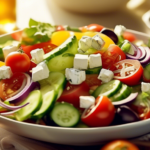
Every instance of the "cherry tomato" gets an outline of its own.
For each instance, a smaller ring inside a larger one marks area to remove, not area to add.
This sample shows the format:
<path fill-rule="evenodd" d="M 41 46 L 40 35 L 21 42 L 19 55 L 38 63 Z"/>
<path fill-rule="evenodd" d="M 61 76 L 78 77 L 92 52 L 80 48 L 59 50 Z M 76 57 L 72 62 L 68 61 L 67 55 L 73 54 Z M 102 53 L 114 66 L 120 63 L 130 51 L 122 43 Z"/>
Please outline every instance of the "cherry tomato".
<path fill-rule="evenodd" d="M 91 31 L 100 32 L 104 27 L 102 25 L 96 24 L 89 24 L 88 26 L 84 26 L 79 28 L 82 32 Z"/>
<path fill-rule="evenodd" d="M 134 42 L 136 40 L 136 36 L 133 34 L 129 32 L 124 32 L 123 34 L 123 38 L 131 42 Z"/>
<path fill-rule="evenodd" d="M 120 47 L 114 44 L 111 44 L 106 51 L 105 49 L 97 52 L 95 53 L 99 53 L 103 56 L 101 56 L 103 64 L 103 68 L 107 69 L 111 68 L 112 65 L 117 62 L 121 60 L 122 60 L 126 59 L 126 55 L 125 54 L 120 48 Z"/>
<path fill-rule="evenodd" d="M 28 72 L 30 68 L 30 59 L 27 54 L 19 52 L 12 52 L 8 54 L 5 60 L 5 64 L 6 66 L 10 66 L 11 69 L 13 73 L 18 72 Z"/>
<path fill-rule="evenodd" d="M 134 144 L 126 140 L 116 140 L 112 141 L 102 147 L 100 150 L 139 150 L 139 148 Z"/>
<path fill-rule="evenodd" d="M 39 43 L 34 45 L 22 46 L 23 51 L 29 56 L 30 59 L 31 57 L 31 56 L 30 52 L 35 49 L 39 48 L 43 48 L 45 54 L 46 53 L 47 53 L 51 51 L 55 48 L 57 47 L 57 46 L 53 44 L 49 41 L 47 42 Z"/>
<path fill-rule="evenodd" d="M 66 86 L 62 94 L 58 100 L 56 101 L 61 102 L 63 101 L 66 102 L 73 104 L 75 107 L 79 108 L 79 96 L 90 96 L 89 91 L 90 89 L 86 82 L 83 82 L 79 85 L 73 85 L 68 82 L 67 82 Z"/>
<path fill-rule="evenodd" d="M 14 40 L 21 41 L 22 36 L 22 32 L 24 31 L 21 30 L 16 32 L 13 32 L 11 35 Z"/>
<path fill-rule="evenodd" d="M 56 31 L 62 31 L 66 29 L 61 25 L 58 25 L 57 27 L 56 25 Z"/>
<path fill-rule="evenodd" d="M 114 79 L 117 79 L 126 84 L 130 86 L 137 85 L 140 81 L 142 77 L 143 73 L 143 68 L 138 60 L 125 59 L 125 60 L 120 61 L 114 64 L 112 68 L 111 69 L 111 70 L 117 72 L 115 73 L 114 74 Z M 131 67 L 134 67 L 134 70 L 129 71 L 125 71 L 125 73 L 124 71 L 125 69 L 123 71 L 123 64 L 125 68 Z M 124 73 L 125 74 L 121 76 L 121 72 L 124 72 Z"/>
<path fill-rule="evenodd" d="M 17 94 L 19 89 L 21 88 L 22 84 L 26 85 L 27 80 L 27 76 L 26 78 L 25 74 L 21 73 L 14 73 L 12 77 L 8 79 L 4 79 L 0 81 L 0 97 L 4 100 L 5 100 L 10 97 L 11 97 L 16 94 Z"/>
<path fill-rule="evenodd" d="M 114 106 L 108 97 L 104 96 L 98 96 L 95 101 L 95 104 L 93 105 L 89 108 L 84 111 L 81 117 L 82 122 L 89 126 L 94 127 L 107 126 L 113 121 L 115 114 L 115 108 Z"/>

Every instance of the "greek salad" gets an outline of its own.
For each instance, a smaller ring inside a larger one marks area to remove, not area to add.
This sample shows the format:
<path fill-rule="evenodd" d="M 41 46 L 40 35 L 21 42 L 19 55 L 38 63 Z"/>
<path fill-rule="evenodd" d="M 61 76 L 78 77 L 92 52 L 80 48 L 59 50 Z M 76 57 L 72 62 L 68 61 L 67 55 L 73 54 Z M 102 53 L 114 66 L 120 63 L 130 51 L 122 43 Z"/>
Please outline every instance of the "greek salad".
<path fill-rule="evenodd" d="M 48 23 L 38 22 L 30 18 L 28 27 L 22 30 L 11 33 L 12 39 L 2 42 L 0 40 L 0 115 L 19 121 L 51 126 L 68 127 L 98 127 L 125 124 L 150 118 L 150 40 L 143 41 L 130 32 L 122 25 L 116 25 L 113 30 L 97 24 L 92 24 L 76 28 L 64 25 L 52 25 Z"/>

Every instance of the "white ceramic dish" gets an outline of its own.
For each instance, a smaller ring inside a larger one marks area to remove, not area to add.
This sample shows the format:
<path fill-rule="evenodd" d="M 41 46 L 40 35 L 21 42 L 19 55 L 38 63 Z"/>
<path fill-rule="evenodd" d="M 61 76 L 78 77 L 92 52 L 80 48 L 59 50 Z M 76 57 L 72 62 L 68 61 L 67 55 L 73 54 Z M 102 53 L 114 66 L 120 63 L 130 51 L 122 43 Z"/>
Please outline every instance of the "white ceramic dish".
<path fill-rule="evenodd" d="M 31 124 L 23 122 L 19 122 L 2 116 L 0 116 L 0 127 L 4 128 L 7 130 L 22 136 L 42 141 L 61 144 L 74 145 L 94 145 L 106 142 L 111 140 L 118 139 L 127 138 L 125 139 L 133 138 L 144 135 L 145 134 L 150 133 L 150 119 L 145 120 L 128 124 L 112 126 L 103 127 L 91 128 L 66 128 L 60 127 L 46 126 Z M 146 34 L 131 30 L 127 30 L 133 33 L 137 36 L 137 38 L 141 39 L 147 42 L 150 37 Z M 8 35 L 0 36 L 0 43 L 4 42 L 9 39 L 11 39 L 11 38 L 10 34 L 6 34 Z"/>

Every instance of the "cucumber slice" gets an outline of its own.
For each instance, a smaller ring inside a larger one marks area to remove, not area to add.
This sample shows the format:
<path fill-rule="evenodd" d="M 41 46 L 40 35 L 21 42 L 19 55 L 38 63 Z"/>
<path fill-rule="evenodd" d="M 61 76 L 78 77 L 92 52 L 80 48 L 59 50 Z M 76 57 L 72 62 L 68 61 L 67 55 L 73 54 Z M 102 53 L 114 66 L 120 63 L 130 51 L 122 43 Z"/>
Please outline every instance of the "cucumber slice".
<path fill-rule="evenodd" d="M 144 80 L 145 80 L 149 81 L 150 79 L 150 63 L 148 63 L 144 68 L 143 76 Z"/>
<path fill-rule="evenodd" d="M 67 69 L 65 68 L 69 68 L 73 67 L 73 63 L 74 57 L 73 55 L 77 53 L 78 42 L 76 36 L 72 36 L 70 37 L 63 43 L 52 51 L 44 55 L 44 59 L 48 61 L 48 67 L 50 71 L 61 71 Z M 70 55 L 67 54 L 69 53 Z"/>
<path fill-rule="evenodd" d="M 18 111 L 15 113 L 15 116 L 18 121 L 23 121 L 28 119 L 37 111 L 38 111 L 41 106 L 42 102 L 42 96 L 40 90 L 35 90 L 31 92 L 30 93 L 28 96 L 20 105 L 22 105 L 29 102 L 30 103 L 26 106 L 22 108 Z"/>
<path fill-rule="evenodd" d="M 77 109 L 72 105 L 68 103 L 64 102 L 62 103 L 57 103 L 52 110 L 50 114 L 50 116 L 55 123 L 60 126 L 65 127 L 71 127 L 75 126 L 79 123 L 80 119 L 80 114 L 78 109 Z"/>
<path fill-rule="evenodd" d="M 101 67 L 91 68 L 90 70 L 90 68 L 86 70 L 86 74 L 99 74 L 100 70 L 101 70 L 102 66 Z"/>
<path fill-rule="evenodd" d="M 42 94 L 43 99 L 42 104 L 40 108 L 32 117 L 34 119 L 40 119 L 46 114 L 51 111 L 51 110 L 53 107 L 55 103 L 56 97 L 55 92 L 56 91 L 52 90 L 48 92 L 46 91 L 48 90 L 44 90 L 47 88 L 43 87 L 45 88 L 41 88 L 40 90 Z"/>
<path fill-rule="evenodd" d="M 117 101 L 127 98 L 131 93 L 131 88 L 128 86 L 124 84 L 122 84 L 122 86 L 120 90 L 115 94 L 111 97 L 110 96 L 111 101 L 114 101 L 112 102 Z"/>
<path fill-rule="evenodd" d="M 114 95 L 120 88 L 122 86 L 122 82 L 118 80 L 112 80 L 110 81 L 111 82 L 105 83 L 101 85 L 97 88 L 96 89 L 92 94 L 95 98 L 99 96 L 100 95 L 104 95 L 108 97 L 110 97 Z"/>

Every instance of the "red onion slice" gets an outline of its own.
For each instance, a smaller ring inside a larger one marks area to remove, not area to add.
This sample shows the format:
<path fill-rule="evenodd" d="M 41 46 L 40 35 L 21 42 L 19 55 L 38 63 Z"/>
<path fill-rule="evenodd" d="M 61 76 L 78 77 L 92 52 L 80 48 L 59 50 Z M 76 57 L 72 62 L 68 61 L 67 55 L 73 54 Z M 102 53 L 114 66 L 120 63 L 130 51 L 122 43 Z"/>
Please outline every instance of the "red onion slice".
<path fill-rule="evenodd" d="M 126 98 L 122 100 L 118 101 L 112 102 L 114 106 L 122 105 L 130 102 L 134 100 L 135 100 L 135 99 L 138 95 L 137 91 L 136 93 L 132 93 Z"/>
<path fill-rule="evenodd" d="M 137 46 L 130 42 L 131 45 L 135 52 L 135 55 L 126 54 L 127 58 L 132 59 L 138 60 L 142 55 L 142 52 L 141 51 Z"/>
<path fill-rule="evenodd" d="M 146 56 L 143 58 L 145 59 L 139 60 L 142 66 L 144 66 L 150 62 L 150 49 L 147 47 L 142 47 L 141 45 L 140 49 L 144 49 L 146 52 Z"/>
<path fill-rule="evenodd" d="M 145 55 L 146 57 L 146 52 L 145 48 L 144 48 L 141 46 L 139 46 L 140 51 L 141 49 L 142 54 L 140 58 L 139 59 L 139 60 L 144 59 Z"/>
<path fill-rule="evenodd" d="M 27 74 L 28 81 L 27 79 L 27 83 L 23 90 L 14 96 L 10 98 L 9 98 L 5 101 L 14 102 L 12 103 L 17 103 L 22 101 L 28 96 L 30 92 L 36 89 L 39 89 L 40 88 L 40 84 L 38 82 L 34 82 L 30 80 L 30 76 L 28 75 Z"/>
<path fill-rule="evenodd" d="M 12 115 L 16 112 L 20 110 L 21 109 L 17 109 L 15 110 L 6 112 L 0 113 L 0 115 L 4 116 L 8 116 Z"/>
<path fill-rule="evenodd" d="M 27 105 L 29 104 L 29 102 L 23 105 L 18 106 L 14 106 L 8 105 L 3 102 L 0 100 L 0 106 L 9 110 L 14 110 L 22 108 Z"/>

